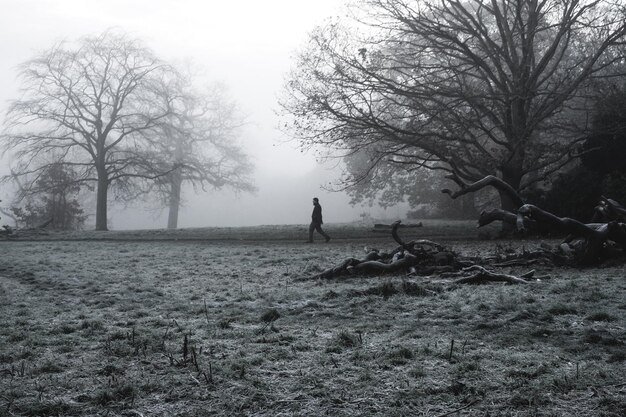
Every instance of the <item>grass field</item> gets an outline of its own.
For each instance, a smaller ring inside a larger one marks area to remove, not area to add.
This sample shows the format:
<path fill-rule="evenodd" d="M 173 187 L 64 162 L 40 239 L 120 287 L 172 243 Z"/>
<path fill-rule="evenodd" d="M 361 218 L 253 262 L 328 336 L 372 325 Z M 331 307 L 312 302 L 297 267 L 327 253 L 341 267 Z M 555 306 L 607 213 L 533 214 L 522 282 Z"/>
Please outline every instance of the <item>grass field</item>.
<path fill-rule="evenodd" d="M 395 248 L 392 238 L 356 225 L 327 225 L 334 240 L 307 246 L 305 226 L 159 231 L 58 233 L 0 242 L 0 416 L 61 416 L 70 415 L 151 416 L 187 415 L 330 416 L 374 415 L 390 416 L 626 416 L 626 280 L 623 266 L 588 269 L 538 269 L 551 278 L 528 285 L 453 285 L 435 276 L 411 278 L 412 286 L 403 275 L 359 277 L 328 281 L 297 281 L 351 257 L 363 257 L 365 247 Z M 464 222 L 430 222 L 423 228 L 402 232 L 407 240 L 418 236 L 436 239 L 460 252 L 471 255 L 536 246 L 538 241 L 512 242 L 474 239 L 475 232 Z M 502 272 L 521 273 L 527 269 L 505 268 Z"/>

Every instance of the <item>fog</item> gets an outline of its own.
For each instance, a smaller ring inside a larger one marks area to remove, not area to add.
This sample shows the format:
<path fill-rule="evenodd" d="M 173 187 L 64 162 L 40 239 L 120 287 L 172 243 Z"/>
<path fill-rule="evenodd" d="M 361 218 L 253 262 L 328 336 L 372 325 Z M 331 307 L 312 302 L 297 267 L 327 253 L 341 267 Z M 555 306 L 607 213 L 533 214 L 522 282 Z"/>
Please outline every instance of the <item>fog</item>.
<path fill-rule="evenodd" d="M 371 217 L 380 219 L 403 218 L 408 207 L 399 206 L 385 210 L 375 207 L 349 206 L 349 197 L 341 193 L 320 191 L 320 178 L 326 173 L 330 179 L 332 175 L 321 167 L 299 175 L 257 175 L 258 192 L 254 195 L 241 194 L 237 195 L 230 191 L 203 194 L 193 197 L 181 210 L 178 227 L 221 226 L 246 226 L 276 224 L 302 224 L 310 222 L 312 207 L 312 197 L 318 197 L 322 206 L 325 223 L 344 223 L 363 219 L 359 216 L 364 213 Z M 111 222 L 110 229 L 129 229 L 163 227 L 167 222 L 166 210 L 113 209 L 110 214 Z"/>
<path fill-rule="evenodd" d="M 314 2 L 298 2 L 291 0 L 249 0 L 225 2 L 194 0 L 112 0 L 105 2 L 90 0 L 5 0 L 0 18 L 0 108 L 3 118 L 8 100 L 17 97 L 19 85 L 16 77 L 18 65 L 59 40 L 74 40 L 84 35 L 97 34 L 111 27 L 120 29 L 142 40 L 162 58 L 171 62 L 192 61 L 196 68 L 201 68 L 205 83 L 224 82 L 248 122 L 242 132 L 241 142 L 256 166 L 254 177 L 258 191 L 254 194 L 239 194 L 226 190 L 212 190 L 195 196 L 191 187 L 184 190 L 184 205 L 179 216 L 179 227 L 232 226 L 306 223 L 310 220 L 311 198 L 317 196 L 324 208 L 325 222 L 347 222 L 359 219 L 359 214 L 366 212 L 375 217 L 397 217 L 405 212 L 397 207 L 386 214 L 382 210 L 350 206 L 348 195 L 323 191 L 320 187 L 336 181 L 339 171 L 319 164 L 313 153 L 302 153 L 297 148 L 297 144 L 278 130 L 277 101 L 284 78 L 292 64 L 291 57 L 314 27 L 326 18 L 342 13 L 341 2 L 337 0 L 318 0 Z M 155 210 L 153 206 L 111 204 L 109 214 L 111 229 L 155 228 L 166 226 L 166 210 Z M 6 188 L 0 192 L 3 208 L 12 199 L 11 191 Z M 8 173 L 8 161 L 4 158 L 0 174 Z"/>

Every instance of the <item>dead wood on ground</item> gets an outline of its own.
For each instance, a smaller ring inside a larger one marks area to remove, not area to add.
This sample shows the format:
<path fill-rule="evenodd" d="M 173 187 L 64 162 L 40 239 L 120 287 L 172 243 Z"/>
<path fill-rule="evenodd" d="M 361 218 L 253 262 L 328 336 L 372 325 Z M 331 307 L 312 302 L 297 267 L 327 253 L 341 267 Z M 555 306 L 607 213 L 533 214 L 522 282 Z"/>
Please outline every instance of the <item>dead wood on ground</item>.
<path fill-rule="evenodd" d="M 450 249 L 438 243 L 424 239 L 413 240 L 405 243 L 398 233 L 400 220 L 392 224 L 391 236 L 400 246 L 388 253 L 375 250 L 368 252 L 364 259 L 348 258 L 338 265 L 328 269 L 314 276 L 301 278 L 301 280 L 314 279 L 327 279 L 340 278 L 348 276 L 366 276 L 398 273 L 402 272 L 409 276 L 427 276 L 436 275 L 441 277 L 454 275 L 457 279 L 453 283 L 462 284 L 477 284 L 489 282 L 503 282 L 511 284 L 518 284 L 527 283 L 526 279 L 486 270 L 483 266 L 477 265 L 480 259 L 461 256 Z M 536 261 L 542 256 L 546 259 L 548 251 L 525 253 Z M 493 259 L 503 260 L 501 256 Z M 513 260 L 505 258 L 504 262 Z"/>
<path fill-rule="evenodd" d="M 478 227 L 482 227 L 495 221 L 499 221 L 510 226 L 514 226 L 518 233 L 525 234 L 532 232 L 556 232 L 567 236 L 559 247 L 560 256 L 567 259 L 567 263 L 579 265 L 596 265 L 607 259 L 617 256 L 623 257 L 626 252 L 626 207 L 612 199 L 602 196 L 592 215 L 590 223 L 584 223 L 568 217 L 561 217 L 530 204 L 525 204 L 519 194 L 509 185 L 499 178 L 492 176 L 487 176 L 481 180 L 468 185 L 457 179 L 455 181 L 460 186 L 460 190 L 453 192 L 447 189 L 441 190 L 453 198 L 491 186 L 508 195 L 518 208 L 516 213 L 500 209 L 495 209 L 481 212 L 478 221 Z"/>

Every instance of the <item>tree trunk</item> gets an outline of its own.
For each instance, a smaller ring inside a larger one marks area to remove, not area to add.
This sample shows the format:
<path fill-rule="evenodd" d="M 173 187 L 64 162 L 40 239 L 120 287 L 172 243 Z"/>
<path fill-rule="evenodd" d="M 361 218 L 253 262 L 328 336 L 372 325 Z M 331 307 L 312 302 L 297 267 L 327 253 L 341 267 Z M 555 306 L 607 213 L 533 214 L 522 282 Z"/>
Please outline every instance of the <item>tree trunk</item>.
<path fill-rule="evenodd" d="M 513 165 L 502 167 L 502 180 L 518 193 L 520 188 L 522 176 L 521 169 Z M 517 197 L 509 193 L 502 189 L 498 189 L 501 205 L 501 209 L 509 212 L 516 213 L 517 211 L 523 203 L 518 194 Z M 512 232 L 515 227 L 506 222 L 502 222 L 502 232 L 507 233 Z"/>
<path fill-rule="evenodd" d="M 60 229 L 63 230 L 67 230 L 68 228 L 67 203 L 66 192 L 65 188 L 62 192 L 61 198 L 60 209 L 60 217 L 61 215 L 60 224 Z"/>
<path fill-rule="evenodd" d="M 524 203 L 519 196 L 519 190 L 522 178 L 521 169 L 514 166 L 508 166 L 502 168 L 502 181 L 509 185 L 518 195 L 514 196 L 512 193 L 508 193 L 502 189 L 498 189 L 501 202 L 501 209 L 512 212 L 516 212 L 519 207 Z"/>
<path fill-rule="evenodd" d="M 98 169 L 97 193 L 96 212 L 96 231 L 108 231 L 107 222 L 107 209 L 108 187 L 109 185 L 108 176 L 105 169 Z"/>
<path fill-rule="evenodd" d="M 180 169 L 176 169 L 172 174 L 170 195 L 169 198 L 169 205 L 168 222 L 167 229 L 176 229 L 177 227 L 180 204 L 181 189 L 182 183 L 182 178 L 180 173 Z"/>
<path fill-rule="evenodd" d="M 461 211 L 461 215 L 463 219 L 471 219 L 476 218 L 479 214 L 475 207 L 474 194 L 468 194 L 461 197 L 460 201 Z"/>

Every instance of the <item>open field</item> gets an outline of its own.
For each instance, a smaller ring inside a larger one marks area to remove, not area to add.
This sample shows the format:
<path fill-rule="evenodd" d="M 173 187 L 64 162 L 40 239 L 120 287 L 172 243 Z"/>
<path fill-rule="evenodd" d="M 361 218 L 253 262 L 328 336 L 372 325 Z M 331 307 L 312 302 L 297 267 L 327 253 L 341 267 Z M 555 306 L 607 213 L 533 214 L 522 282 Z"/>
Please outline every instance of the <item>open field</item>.
<path fill-rule="evenodd" d="M 0 242 L 0 416 L 106 415 L 111 416 L 221 415 L 298 416 L 321 415 L 442 416 L 626 416 L 626 278 L 623 266 L 584 270 L 538 268 L 552 278 L 527 285 L 452 285 L 436 277 L 410 278 L 418 285 L 406 285 L 406 276 L 356 277 L 324 282 L 296 280 L 333 266 L 347 257 L 364 255 L 364 247 L 395 248 L 392 238 L 359 226 L 327 225 L 334 239 L 329 243 L 304 244 L 306 226 L 160 231 L 46 234 Z M 539 242 L 483 241 L 461 238 L 475 236 L 466 223 L 432 223 L 421 229 L 400 232 L 407 240 L 419 236 L 436 239 L 464 254 L 488 253 L 535 245 Z M 528 268 L 503 268 L 502 272 L 523 273 Z"/>

